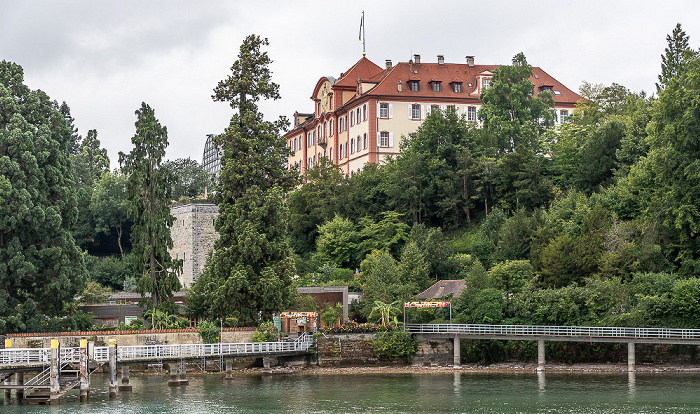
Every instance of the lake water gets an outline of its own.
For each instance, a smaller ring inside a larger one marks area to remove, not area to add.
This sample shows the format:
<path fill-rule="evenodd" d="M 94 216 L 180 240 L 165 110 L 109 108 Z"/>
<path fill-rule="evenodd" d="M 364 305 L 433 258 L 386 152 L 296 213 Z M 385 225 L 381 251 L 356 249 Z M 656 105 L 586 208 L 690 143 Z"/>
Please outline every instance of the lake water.
<path fill-rule="evenodd" d="M 119 392 L 117 399 L 108 399 L 105 375 L 93 375 L 91 400 L 86 404 L 80 404 L 77 389 L 63 397 L 58 406 L 13 405 L 5 405 L 0 408 L 1 413 L 131 413 L 140 414 L 163 413 L 349 413 L 361 412 L 370 413 L 695 413 L 700 412 L 700 374 L 690 373 L 665 374 L 643 373 L 574 373 L 529 373 L 380 374 L 279 374 L 241 375 L 232 380 L 224 380 L 221 375 L 188 375 L 189 386 L 169 387 L 166 376 L 131 376 L 133 392 Z"/>

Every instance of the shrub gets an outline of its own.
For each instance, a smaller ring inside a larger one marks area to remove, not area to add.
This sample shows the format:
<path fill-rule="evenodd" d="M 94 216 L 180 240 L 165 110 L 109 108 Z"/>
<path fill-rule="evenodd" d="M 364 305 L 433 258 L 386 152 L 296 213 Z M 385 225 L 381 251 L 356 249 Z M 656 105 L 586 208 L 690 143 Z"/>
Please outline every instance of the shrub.
<path fill-rule="evenodd" d="M 410 333 L 402 331 L 394 331 L 390 332 L 383 332 L 379 334 L 378 338 L 372 341 L 373 350 L 375 355 L 380 358 L 385 358 L 406 357 L 410 363 L 410 361 L 417 351 L 417 344 L 413 337 Z"/>
<path fill-rule="evenodd" d="M 207 320 L 199 323 L 197 327 L 199 328 L 199 332 L 202 339 L 203 343 L 210 344 L 219 342 L 220 333 L 218 327 L 212 322 Z"/>

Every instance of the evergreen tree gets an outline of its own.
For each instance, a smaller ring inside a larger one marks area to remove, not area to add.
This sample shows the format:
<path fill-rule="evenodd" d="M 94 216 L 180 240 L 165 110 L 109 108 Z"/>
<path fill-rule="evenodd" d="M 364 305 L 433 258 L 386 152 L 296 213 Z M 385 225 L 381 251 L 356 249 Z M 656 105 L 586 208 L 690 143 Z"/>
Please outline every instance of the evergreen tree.
<path fill-rule="evenodd" d="M 284 118 L 271 122 L 265 121 L 257 106 L 259 99 L 279 99 L 278 85 L 272 82 L 268 66 L 271 61 L 266 52 L 259 50 L 269 42 L 256 35 L 250 35 L 243 41 L 238 58 L 231 67 L 233 73 L 215 87 L 213 100 L 228 102 L 235 111 L 227 130 L 216 138 L 218 147 L 223 149 L 222 168 L 216 187 L 215 200 L 219 206 L 219 215 L 214 226 L 221 236 L 215 243 L 213 254 L 188 296 L 191 312 L 196 315 L 219 316 L 235 318 L 242 324 L 251 324 L 270 317 L 272 313 L 286 308 L 290 301 L 290 286 L 294 267 L 286 237 L 288 211 L 283 198 L 297 183 L 297 172 L 286 169 L 286 157 L 291 154 L 279 132 L 289 124 Z"/>
<path fill-rule="evenodd" d="M 117 170 L 113 172 L 105 173 L 97 184 L 91 199 L 90 209 L 95 220 L 95 225 L 94 232 L 109 235 L 116 230 L 116 241 L 121 258 L 124 259 L 124 249 L 122 243 L 122 237 L 126 228 L 130 228 L 130 224 L 127 213 L 129 201 L 127 197 L 127 178 Z"/>
<path fill-rule="evenodd" d="M 57 101 L 54 101 L 54 105 L 58 108 L 59 112 L 63 115 L 66 121 L 71 132 L 71 137 L 68 144 L 67 149 L 67 155 L 77 155 L 80 151 L 81 143 L 83 138 L 79 135 L 77 127 L 74 124 L 75 119 L 71 116 L 70 108 L 64 100 L 62 104 L 58 105 Z"/>
<path fill-rule="evenodd" d="M 43 317 L 65 315 L 67 308 L 74 303 L 74 297 L 85 289 L 86 275 L 83 258 L 73 239 L 70 230 L 77 217 L 76 201 L 73 178 L 67 156 L 71 132 L 65 119 L 44 92 L 31 90 L 23 84 L 24 78 L 21 66 L 3 60 L 0 64 L 0 332 L 37 331 L 48 322 Z"/>
<path fill-rule="evenodd" d="M 168 144 L 166 127 L 161 126 L 155 116 L 154 111 L 149 105 L 142 103 L 141 108 L 137 110 L 136 133 L 132 138 L 134 148 L 129 154 L 119 153 L 119 159 L 122 171 L 128 177 L 127 184 L 129 199 L 128 213 L 134 222 L 132 229 L 132 251 L 135 256 L 135 269 L 140 278 L 138 282 L 138 290 L 144 296 L 149 292 L 151 297 L 150 308 L 173 312 L 174 306 L 167 300 L 181 287 L 177 276 L 182 262 L 173 260 L 168 252 L 173 246 L 170 230 L 175 218 L 170 214 L 170 198 L 168 193 L 171 187 L 172 179 L 167 169 L 162 168 L 162 161 Z"/>
<path fill-rule="evenodd" d="M 678 23 L 671 34 L 666 37 L 668 45 L 665 49 L 665 53 L 661 56 L 661 73 L 658 77 L 659 81 L 656 85 L 658 92 L 666 87 L 670 80 L 681 74 L 685 69 L 689 61 L 698 57 L 698 51 L 694 50 L 689 47 L 689 37 L 681 27 L 681 23 Z"/>

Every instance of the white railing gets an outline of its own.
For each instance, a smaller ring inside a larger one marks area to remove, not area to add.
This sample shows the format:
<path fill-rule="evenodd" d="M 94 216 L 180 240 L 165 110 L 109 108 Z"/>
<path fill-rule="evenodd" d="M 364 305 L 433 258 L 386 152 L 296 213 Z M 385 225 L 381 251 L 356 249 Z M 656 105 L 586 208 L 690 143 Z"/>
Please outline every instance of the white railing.
<path fill-rule="evenodd" d="M 185 358 L 197 358 L 219 356 L 228 356 L 258 354 L 279 353 L 299 351 L 308 351 L 313 343 L 312 337 L 304 336 L 292 342 L 227 343 L 205 344 L 146 345 L 142 346 L 117 346 L 117 357 L 118 361 L 135 360 L 155 360 Z M 48 364 L 50 356 L 50 348 L 9 348 L 0 350 L 0 365 L 41 364 Z M 79 362 L 79 348 L 61 348 L 61 357 L 63 362 Z M 108 361 L 109 347 L 94 347 L 91 359 L 101 362 Z"/>
<path fill-rule="evenodd" d="M 438 333 L 484 335 L 538 336 L 593 337 L 613 337 L 637 339 L 667 339 L 671 340 L 692 339 L 700 339 L 700 329 L 660 328 L 603 327 L 569 326 L 510 325 L 449 324 L 407 324 L 405 328 L 408 332 L 417 333 Z"/>

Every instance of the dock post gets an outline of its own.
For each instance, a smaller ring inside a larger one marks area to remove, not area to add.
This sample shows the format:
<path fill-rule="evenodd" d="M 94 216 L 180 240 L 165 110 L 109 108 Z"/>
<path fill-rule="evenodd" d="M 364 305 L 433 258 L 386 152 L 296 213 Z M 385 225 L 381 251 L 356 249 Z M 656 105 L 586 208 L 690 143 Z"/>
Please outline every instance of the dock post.
<path fill-rule="evenodd" d="M 635 343 L 633 342 L 628 342 L 628 372 L 635 372 L 636 370 L 636 364 L 635 347 Z"/>
<path fill-rule="evenodd" d="M 544 371 L 545 367 L 545 344 L 544 339 L 539 339 L 538 342 L 538 362 L 537 371 Z"/>
<path fill-rule="evenodd" d="M 132 386 L 130 385 L 130 381 L 129 372 L 130 368 L 129 365 L 125 364 L 123 365 L 122 366 L 122 372 L 121 383 L 118 388 L 119 391 L 132 391 Z"/>
<path fill-rule="evenodd" d="M 186 363 L 184 359 L 182 359 L 180 363 L 180 370 L 179 368 L 180 374 L 179 385 L 188 385 L 188 381 L 186 377 Z"/>
<path fill-rule="evenodd" d="M 50 360 L 50 372 L 49 401 L 51 405 L 57 404 L 60 393 L 60 369 L 61 365 L 60 358 L 60 342 L 56 339 L 51 339 Z"/>
<path fill-rule="evenodd" d="M 11 390 L 9 389 L 5 389 L 4 392 L 4 396 L 5 402 L 9 401 L 11 397 Z M 5 348 L 11 348 L 12 346 L 12 341 L 10 338 L 6 338 L 5 341 Z M 11 379 L 8 377 L 4 382 L 5 385 L 10 385 Z"/>
<path fill-rule="evenodd" d="M 178 379 L 178 368 L 175 362 L 169 364 L 170 370 L 170 380 L 168 381 L 168 385 L 171 386 L 176 386 L 180 385 L 180 383 Z"/>
<path fill-rule="evenodd" d="M 15 372 L 16 384 L 19 385 L 24 385 L 24 372 Z M 15 395 L 16 399 L 21 403 L 24 397 L 24 389 L 19 387 L 16 391 Z"/>
<path fill-rule="evenodd" d="M 226 359 L 225 365 L 226 363 L 226 374 L 225 379 L 233 379 L 232 372 L 232 360 L 230 359 Z"/>
<path fill-rule="evenodd" d="M 460 337 L 456 334 L 454 338 L 453 347 L 453 364 L 455 368 L 457 368 L 461 367 L 461 344 Z"/>
<path fill-rule="evenodd" d="M 117 347 L 116 340 L 112 338 L 113 339 L 109 339 L 108 356 L 109 374 L 109 398 L 115 398 L 117 394 L 118 381 L 117 380 Z"/>
<path fill-rule="evenodd" d="M 89 398 L 90 386 L 89 357 L 88 359 L 88 341 L 85 339 L 80 339 L 80 365 L 79 370 L 80 392 L 80 402 L 87 402 L 88 398 Z"/>

